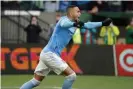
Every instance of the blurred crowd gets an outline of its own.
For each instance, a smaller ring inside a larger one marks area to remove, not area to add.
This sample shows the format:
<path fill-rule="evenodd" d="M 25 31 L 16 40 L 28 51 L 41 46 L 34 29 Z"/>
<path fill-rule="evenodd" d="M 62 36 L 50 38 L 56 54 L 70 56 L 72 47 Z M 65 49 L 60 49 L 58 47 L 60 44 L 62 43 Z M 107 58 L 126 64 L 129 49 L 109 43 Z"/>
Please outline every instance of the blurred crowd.
<path fill-rule="evenodd" d="M 34 0 L 28 1 L 20 1 L 22 0 L 16 1 L 10 1 L 6 0 L 8 1 L 2 1 L 1 4 L 3 8 L 1 9 L 13 9 L 17 10 L 15 9 L 30 10 L 35 10 L 46 11 L 50 12 L 61 11 L 65 11 L 68 5 L 77 5 L 82 10 L 88 11 L 88 13 L 97 13 L 99 11 L 126 11 L 126 12 L 129 11 L 133 11 L 133 1 L 120 1 L 122 0 L 111 1 L 95 0 L 96 1 L 90 0 L 83 0 L 85 1 L 79 0 L 72 1 L 68 0 L 54 1 L 32 1 Z"/>
<path fill-rule="evenodd" d="M 68 5 L 76 5 L 80 8 L 81 12 L 87 11 L 86 12 L 89 14 L 96 15 L 98 12 L 105 11 L 111 12 L 109 11 L 116 12 L 132 12 L 133 10 L 133 1 L 119 1 L 121 0 L 115 1 L 104 1 L 100 0 L 92 1 L 93 0 L 77 1 L 79 0 L 71 1 L 66 0 L 60 1 L 34 1 L 30 0 L 32 1 L 3 1 L 1 2 L 2 8 L 2 10 L 38 10 L 48 12 L 57 12 L 56 15 L 56 22 L 58 22 L 58 21 L 62 15 L 58 12 L 65 12 Z M 118 44 L 123 44 L 116 38 L 121 34 L 118 26 L 116 26 L 113 22 L 109 25 L 111 26 L 104 26 L 100 28 L 100 32 L 99 33 L 97 28 L 91 29 L 81 29 L 77 28 L 75 33 L 72 39 L 72 42 L 75 44 L 105 44 L 109 45 Z M 30 18 L 32 19 L 31 20 L 29 24 L 24 30 L 27 34 L 27 42 L 30 43 L 37 43 L 39 39 L 38 40 L 40 34 L 42 30 L 38 23 L 37 19 L 38 18 L 34 16 Z M 128 44 L 133 44 L 133 17 L 132 17 L 129 22 L 127 27 L 125 27 L 126 31 L 126 41 L 124 41 Z M 54 29 L 54 28 L 55 25 L 50 28 L 50 32 L 49 37 L 49 39 Z M 99 37 L 96 37 L 96 34 L 99 34 Z"/>

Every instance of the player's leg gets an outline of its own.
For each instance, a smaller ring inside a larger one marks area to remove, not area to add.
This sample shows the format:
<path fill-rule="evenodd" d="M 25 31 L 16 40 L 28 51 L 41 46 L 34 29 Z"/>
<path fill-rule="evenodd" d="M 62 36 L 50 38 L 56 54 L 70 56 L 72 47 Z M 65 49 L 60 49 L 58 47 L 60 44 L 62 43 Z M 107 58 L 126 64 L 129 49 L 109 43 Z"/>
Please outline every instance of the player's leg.
<path fill-rule="evenodd" d="M 31 89 L 39 85 L 40 83 L 44 78 L 44 76 L 36 75 L 35 73 L 34 77 L 35 78 L 33 78 L 27 82 L 23 84 L 20 88 L 21 89 Z"/>
<path fill-rule="evenodd" d="M 41 82 L 47 75 L 50 71 L 50 69 L 46 66 L 42 60 L 43 58 L 44 60 L 44 56 L 40 56 L 40 60 L 36 68 L 34 73 L 34 77 L 30 80 L 22 85 L 20 88 L 21 89 L 31 89 L 39 85 Z"/>
<path fill-rule="evenodd" d="M 62 89 L 71 89 L 72 85 L 76 78 L 76 74 L 75 73 L 68 65 L 65 61 L 55 54 L 53 53 L 49 53 L 51 54 L 50 57 L 50 62 L 47 62 L 47 63 L 49 67 L 49 69 L 50 67 L 52 71 L 53 70 L 56 74 L 60 75 L 59 74 L 63 73 L 65 76 L 66 77 L 64 83 L 62 87 Z"/>
<path fill-rule="evenodd" d="M 63 73 L 65 76 L 65 80 L 63 84 L 62 89 L 71 89 L 72 87 L 72 85 L 76 79 L 76 73 L 68 66 L 63 72 Z"/>

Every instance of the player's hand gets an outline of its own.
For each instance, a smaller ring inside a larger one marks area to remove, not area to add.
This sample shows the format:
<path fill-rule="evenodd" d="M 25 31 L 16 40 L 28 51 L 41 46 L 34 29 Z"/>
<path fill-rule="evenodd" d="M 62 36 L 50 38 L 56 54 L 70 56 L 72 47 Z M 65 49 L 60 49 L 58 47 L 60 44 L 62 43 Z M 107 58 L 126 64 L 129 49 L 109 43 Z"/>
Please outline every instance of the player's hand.
<path fill-rule="evenodd" d="M 75 22 L 73 26 L 79 28 L 83 27 L 84 26 L 84 22 L 80 21 L 76 22 Z"/>
<path fill-rule="evenodd" d="M 105 19 L 102 23 L 102 26 L 109 26 L 112 21 L 112 19 L 110 18 Z"/>

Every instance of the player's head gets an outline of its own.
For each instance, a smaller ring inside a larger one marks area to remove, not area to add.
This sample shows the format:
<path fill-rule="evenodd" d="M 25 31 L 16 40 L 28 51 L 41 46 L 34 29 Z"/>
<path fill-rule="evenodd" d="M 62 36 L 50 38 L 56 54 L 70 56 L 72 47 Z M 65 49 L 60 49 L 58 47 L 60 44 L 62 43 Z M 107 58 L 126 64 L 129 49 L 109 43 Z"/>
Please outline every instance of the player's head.
<path fill-rule="evenodd" d="M 67 7 L 67 14 L 70 18 L 74 20 L 78 20 L 78 19 L 80 16 L 81 15 L 80 10 L 77 6 L 73 5 L 71 5 Z"/>

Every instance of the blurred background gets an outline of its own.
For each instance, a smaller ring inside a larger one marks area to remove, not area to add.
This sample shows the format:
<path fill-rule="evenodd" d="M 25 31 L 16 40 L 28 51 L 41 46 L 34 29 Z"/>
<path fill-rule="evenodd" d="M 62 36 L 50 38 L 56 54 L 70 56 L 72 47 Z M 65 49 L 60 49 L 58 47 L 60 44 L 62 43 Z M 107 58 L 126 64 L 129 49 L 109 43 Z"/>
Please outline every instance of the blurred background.
<path fill-rule="evenodd" d="M 54 30 L 54 28 L 60 17 L 66 14 L 66 10 L 67 6 L 72 5 L 77 5 L 80 9 L 82 14 L 81 15 L 80 20 L 84 22 L 92 21 L 93 22 L 102 21 L 110 17 L 113 21 L 110 26 L 105 26 L 97 28 L 91 29 L 77 29 L 70 42 L 66 48 L 62 52 L 61 56 L 63 60 L 65 60 L 78 75 L 78 79 L 74 85 L 75 89 L 132 89 L 133 87 L 133 26 L 133 1 L 124 1 L 118 0 L 114 1 L 90 0 L 81 1 L 77 0 L 73 1 L 66 0 L 50 1 L 37 1 L 31 0 L 32 1 L 15 0 L 17 1 L 9 0 L 2 0 L 1 3 L 1 83 L 1 89 L 18 89 L 21 84 L 27 80 L 31 78 L 35 68 L 38 62 L 39 54 L 44 46 L 46 45 L 50 38 Z M 63 81 L 63 76 L 55 76 L 53 72 L 51 72 L 49 77 L 36 89 L 61 89 L 60 87 Z M 60 80 L 55 82 L 52 80 Z"/>

